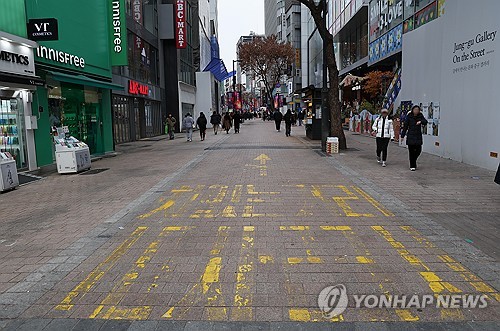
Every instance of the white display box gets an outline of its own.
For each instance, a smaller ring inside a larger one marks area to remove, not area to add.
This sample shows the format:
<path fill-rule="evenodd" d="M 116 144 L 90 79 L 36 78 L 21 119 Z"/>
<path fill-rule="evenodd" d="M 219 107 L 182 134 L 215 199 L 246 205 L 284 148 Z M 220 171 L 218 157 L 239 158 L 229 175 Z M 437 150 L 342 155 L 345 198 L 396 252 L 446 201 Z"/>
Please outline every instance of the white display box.
<path fill-rule="evenodd" d="M 90 151 L 88 147 L 68 148 L 63 146 L 56 149 L 56 160 L 58 173 L 76 173 L 85 170 L 90 169 L 91 165 Z"/>
<path fill-rule="evenodd" d="M 17 172 L 16 161 L 14 160 L 0 160 L 0 191 L 5 191 L 13 189 L 19 185 L 19 181 Z"/>

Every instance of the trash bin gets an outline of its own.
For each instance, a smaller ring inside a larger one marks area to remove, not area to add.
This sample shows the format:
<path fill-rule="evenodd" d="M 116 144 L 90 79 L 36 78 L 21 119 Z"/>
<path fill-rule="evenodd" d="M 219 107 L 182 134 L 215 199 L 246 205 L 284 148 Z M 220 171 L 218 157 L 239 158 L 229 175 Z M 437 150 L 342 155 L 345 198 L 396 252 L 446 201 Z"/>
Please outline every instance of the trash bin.
<path fill-rule="evenodd" d="M 339 144 L 338 137 L 327 137 L 326 148 L 326 154 L 329 155 L 336 153 L 335 154 L 339 153 Z"/>

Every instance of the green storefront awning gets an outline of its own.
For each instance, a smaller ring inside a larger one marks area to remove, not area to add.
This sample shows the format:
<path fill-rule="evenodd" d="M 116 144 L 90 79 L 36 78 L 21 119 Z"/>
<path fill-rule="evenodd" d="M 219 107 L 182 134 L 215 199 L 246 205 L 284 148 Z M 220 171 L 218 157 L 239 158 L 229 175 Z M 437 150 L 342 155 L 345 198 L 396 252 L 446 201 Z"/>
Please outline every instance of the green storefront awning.
<path fill-rule="evenodd" d="M 76 84 L 83 85 L 91 86 L 99 88 L 119 90 L 123 90 L 124 88 L 123 86 L 104 81 L 93 79 L 83 75 L 72 75 L 51 71 L 47 71 L 52 77 L 53 79 L 58 81 Z"/>

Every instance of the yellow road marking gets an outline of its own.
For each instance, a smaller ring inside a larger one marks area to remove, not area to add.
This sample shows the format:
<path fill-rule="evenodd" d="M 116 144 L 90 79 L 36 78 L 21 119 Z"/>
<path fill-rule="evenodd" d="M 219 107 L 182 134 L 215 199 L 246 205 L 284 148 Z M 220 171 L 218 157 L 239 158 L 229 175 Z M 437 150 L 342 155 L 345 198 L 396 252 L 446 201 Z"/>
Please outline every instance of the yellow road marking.
<path fill-rule="evenodd" d="M 184 211 L 187 207 L 192 205 L 192 202 L 197 201 L 200 196 L 201 192 L 205 189 L 205 185 L 199 185 L 194 189 L 187 187 L 189 189 L 173 190 L 172 189 L 173 195 L 177 198 L 176 202 L 182 200 L 178 208 L 171 208 L 173 209 L 169 214 L 168 210 L 165 214 L 165 217 L 170 217 L 174 218 L 183 216 Z M 192 193 L 191 198 L 187 199 L 180 199 L 179 197 L 185 193 Z"/>
<path fill-rule="evenodd" d="M 145 219 L 150 217 L 155 214 L 159 212 L 168 210 L 170 208 L 174 205 L 174 201 L 173 200 L 169 200 L 161 206 L 145 214 L 143 214 L 138 217 L 141 219 Z"/>
<path fill-rule="evenodd" d="M 121 244 L 102 262 L 81 282 L 62 300 L 60 304 L 55 307 L 56 310 L 71 310 L 74 305 L 72 302 L 76 297 L 85 295 L 116 263 L 135 243 L 144 233 L 147 229 L 147 227 L 139 227 Z"/>
<path fill-rule="evenodd" d="M 281 193 L 279 192 L 259 192 L 255 191 L 255 185 L 246 185 L 247 187 L 247 193 L 250 195 L 259 195 L 263 194 L 268 195 L 276 195 Z"/>
<path fill-rule="evenodd" d="M 211 204 L 221 203 L 224 199 L 227 193 L 228 187 L 229 186 L 221 185 L 213 185 L 209 187 L 209 190 L 213 190 L 215 194 L 215 196 L 213 196 L 212 192 L 210 195 L 209 193 L 209 198 L 204 203 Z"/>
<path fill-rule="evenodd" d="M 225 226 L 220 226 L 218 230 L 216 241 L 210 252 L 210 259 L 206 266 L 203 274 L 200 279 L 200 282 L 196 284 L 173 306 L 168 309 L 161 317 L 171 319 L 175 316 L 181 319 L 190 311 L 191 307 L 199 305 L 201 302 L 207 311 L 207 318 L 212 321 L 217 320 L 223 320 L 227 319 L 226 305 L 224 300 L 219 282 L 219 276 L 222 265 L 222 259 L 220 255 L 221 251 L 224 247 L 229 235 L 229 227 Z"/>
<path fill-rule="evenodd" d="M 341 232 L 342 234 L 354 248 L 357 262 L 364 264 L 375 264 L 375 262 L 370 251 L 364 241 L 352 231 L 349 230 Z M 388 310 L 378 310 L 362 309 L 360 312 L 360 316 L 363 320 L 372 321 L 386 321 L 391 320 L 392 316 Z M 405 321 L 415 321 L 420 320 L 418 316 L 413 314 L 407 309 L 395 309 L 395 312 L 399 319 Z M 372 276 L 373 282 L 377 283 L 381 293 L 383 293 L 387 298 L 390 294 L 384 285 L 389 279 L 380 279 L 380 277 L 373 272 L 368 273 Z"/>
<path fill-rule="evenodd" d="M 182 193 L 191 192 L 194 190 L 191 187 L 187 186 L 182 186 L 181 188 L 177 189 L 175 189 L 171 190 L 171 193 Z"/>
<path fill-rule="evenodd" d="M 191 219 L 208 218 L 215 218 L 216 216 L 211 209 L 206 209 L 208 210 L 197 210 L 191 215 L 190 216 Z"/>
<path fill-rule="evenodd" d="M 231 320 L 242 321 L 251 321 L 253 318 L 252 304 L 253 300 L 252 290 L 251 289 L 255 284 L 253 271 L 255 266 L 254 237 L 255 226 L 244 226 L 243 232 L 242 245 L 240 252 L 240 259 L 236 279 L 234 302 L 231 312 Z"/>
<path fill-rule="evenodd" d="M 284 231 L 287 230 L 298 231 L 302 231 L 309 230 L 309 226 L 303 226 L 299 225 L 301 226 L 280 226 L 280 230 Z"/>
<path fill-rule="evenodd" d="M 317 310 L 308 309 L 302 308 L 303 309 L 297 308 L 290 308 L 289 311 L 289 316 L 290 320 L 300 322 L 318 322 L 323 321 L 340 322 L 344 320 L 343 315 L 336 316 L 330 319 L 328 319 L 323 315 L 321 311 Z"/>
<path fill-rule="evenodd" d="M 396 216 L 392 213 L 392 212 L 387 209 L 380 203 L 360 188 L 355 186 L 352 186 L 355 191 L 357 192 L 366 200 L 371 204 L 385 216 L 390 217 Z"/>
<path fill-rule="evenodd" d="M 237 217 L 237 215 L 233 206 L 226 206 L 222 213 L 223 218 L 224 217 L 231 218 Z"/>
<path fill-rule="evenodd" d="M 235 185 L 235 186 L 232 193 L 231 198 L 231 202 L 235 203 L 240 202 L 240 198 L 241 199 L 243 185 Z"/>
<path fill-rule="evenodd" d="M 314 186 L 313 184 L 311 191 L 312 195 L 316 198 L 320 199 L 322 201 L 326 201 L 326 200 L 323 196 L 322 192 L 319 186 Z"/>
<path fill-rule="evenodd" d="M 260 255 L 259 258 L 260 263 L 265 264 L 269 263 L 273 263 L 274 261 L 273 257 L 268 255 Z"/>
<path fill-rule="evenodd" d="M 369 258 L 365 256 L 357 256 L 356 259 L 359 263 L 366 264 L 373 264 L 374 262 L 374 260 Z"/>
<path fill-rule="evenodd" d="M 493 288 L 487 284 L 479 277 L 473 273 L 459 262 L 455 260 L 449 255 L 437 255 L 438 258 L 452 271 L 457 273 L 474 288 L 479 292 L 494 297 L 496 301 L 500 302 L 500 294 Z M 401 226 L 402 229 L 409 234 L 418 242 L 427 248 L 432 249 L 437 249 L 436 245 L 428 240 L 423 236 L 414 228 L 410 226 Z"/>
<path fill-rule="evenodd" d="M 341 189 L 343 192 L 347 194 L 347 196 L 345 197 L 341 197 L 337 196 L 333 197 L 333 199 L 342 210 L 346 216 L 351 217 L 374 217 L 374 215 L 370 213 L 358 213 L 354 212 L 347 202 L 347 200 L 359 200 L 359 197 L 358 197 L 353 193 L 345 186 L 341 185 L 336 186 Z"/>
<path fill-rule="evenodd" d="M 380 235 L 395 248 L 402 258 L 411 264 L 422 269 L 419 274 L 423 280 L 427 283 L 429 287 L 435 294 L 439 294 L 443 292 L 456 293 L 461 293 L 461 290 L 448 282 L 445 282 L 434 272 L 416 256 L 411 254 L 409 250 L 400 242 L 395 240 L 391 233 L 382 226 L 372 226 L 372 229 Z M 440 311 L 442 319 L 448 319 L 452 317 L 455 319 L 463 320 L 464 318 L 463 313 L 457 309 L 441 309 Z"/>
<path fill-rule="evenodd" d="M 320 226 L 321 229 L 327 231 L 351 231 L 351 227 L 349 226 Z"/>
<path fill-rule="evenodd" d="M 260 161 L 261 166 L 262 165 L 266 165 L 267 161 L 273 160 L 267 155 L 265 154 L 260 154 L 259 156 L 254 159 L 254 160 L 259 161 Z"/>
<path fill-rule="evenodd" d="M 139 276 L 139 272 L 143 270 L 157 252 L 160 241 L 157 240 L 150 243 L 141 256 L 136 260 L 134 268 L 124 275 L 119 283 L 117 283 L 108 295 L 102 300 L 100 304 L 88 318 L 117 319 L 129 319 L 144 320 L 148 318 L 152 308 L 148 306 L 125 308 L 116 307 L 129 291 L 130 287 L 135 283 Z M 167 226 L 162 231 L 158 237 L 162 237 L 171 232 L 186 230 L 191 227 L 179 226 Z M 110 306 L 105 310 L 103 309 L 107 306 Z M 159 278 L 155 276 L 155 280 Z"/>

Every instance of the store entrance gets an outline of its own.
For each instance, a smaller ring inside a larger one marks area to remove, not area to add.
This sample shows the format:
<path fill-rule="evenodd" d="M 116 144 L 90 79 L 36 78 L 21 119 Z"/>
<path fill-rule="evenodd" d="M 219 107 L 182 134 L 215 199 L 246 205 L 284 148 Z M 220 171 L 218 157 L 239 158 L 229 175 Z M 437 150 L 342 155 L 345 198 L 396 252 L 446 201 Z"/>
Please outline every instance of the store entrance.
<path fill-rule="evenodd" d="M 24 109 L 22 99 L 13 97 L 11 98 L 0 98 L 0 152 L 7 152 L 12 155 L 16 161 L 16 165 L 18 169 L 23 169 L 28 167 L 27 162 L 27 153 L 26 138 L 24 116 Z"/>
<path fill-rule="evenodd" d="M 86 143 L 89 147 L 91 154 L 96 154 L 101 150 L 98 137 L 102 136 L 101 128 L 100 124 L 101 120 L 101 105 L 100 103 L 98 89 L 85 86 L 66 83 L 62 83 L 57 86 L 55 86 L 49 90 L 49 97 L 48 101 L 49 109 L 49 118 L 50 124 L 53 130 L 58 127 L 67 126 L 71 135 Z"/>

